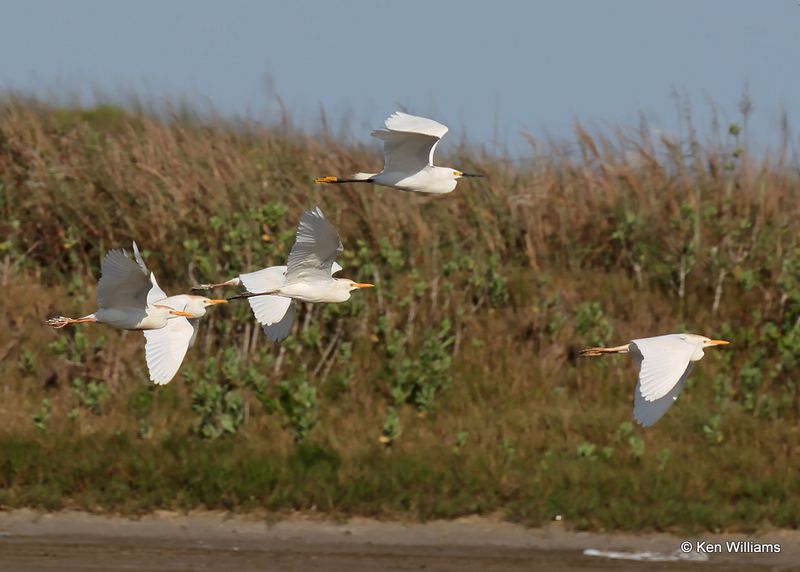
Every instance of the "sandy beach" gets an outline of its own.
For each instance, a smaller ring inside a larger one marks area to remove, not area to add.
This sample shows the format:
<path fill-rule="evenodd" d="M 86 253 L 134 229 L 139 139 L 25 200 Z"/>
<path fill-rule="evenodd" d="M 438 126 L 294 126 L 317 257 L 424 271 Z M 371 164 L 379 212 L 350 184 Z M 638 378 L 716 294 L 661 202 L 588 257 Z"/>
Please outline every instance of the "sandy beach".
<path fill-rule="evenodd" d="M 492 518 L 474 517 L 424 523 L 387 522 L 357 518 L 342 523 L 302 515 L 273 522 L 262 516 L 234 516 L 217 512 L 194 512 L 187 514 L 160 512 L 139 518 L 96 515 L 78 512 L 40 513 L 28 509 L 0 513 L 0 570 L 153 570 L 164 571 L 191 570 L 224 571 L 318 570 L 322 571 L 411 570 L 506 571 L 544 569 L 561 571 L 574 570 L 800 570 L 800 531 L 777 531 L 759 535 L 723 534 L 683 537 L 666 534 L 612 534 L 569 532 L 559 522 L 541 529 L 529 529 Z M 779 543 L 780 554 L 736 554 L 728 552 L 726 542 Z M 711 550 L 721 545 L 721 553 L 681 553 L 680 544 L 684 540 Z"/>

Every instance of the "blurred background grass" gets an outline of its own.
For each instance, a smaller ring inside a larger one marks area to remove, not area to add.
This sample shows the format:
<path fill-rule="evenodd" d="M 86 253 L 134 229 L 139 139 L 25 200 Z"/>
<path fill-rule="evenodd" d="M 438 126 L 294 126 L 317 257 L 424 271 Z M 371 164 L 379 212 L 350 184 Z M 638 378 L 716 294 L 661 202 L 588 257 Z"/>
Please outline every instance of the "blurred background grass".
<path fill-rule="evenodd" d="M 159 508 L 195 508 L 298 510 L 420 519 L 495 512 L 537 526 L 560 514 L 569 527 L 584 529 L 748 530 L 765 526 L 797 527 L 800 522 L 800 401 L 800 164 L 787 121 L 778 146 L 757 155 L 748 151 L 746 105 L 737 123 L 712 125 L 701 142 L 686 112 L 682 138 L 654 136 L 644 120 L 637 129 L 590 130 L 576 124 L 572 141 L 530 139 L 531 159 L 511 162 L 465 142 L 437 163 L 487 174 L 485 181 L 463 181 L 449 197 L 426 197 L 370 186 L 314 187 L 313 176 L 381 169 L 376 148 L 338 142 L 325 131 L 312 137 L 293 128 L 288 117 L 273 128 L 214 118 L 199 119 L 186 109 L 160 117 L 115 107 L 56 108 L 38 100 L 6 96 L 0 106 L 0 352 L 0 503 L 5 507 L 78 508 L 136 513 Z M 141 334 L 97 326 L 51 330 L 42 323 L 50 314 L 81 315 L 92 312 L 103 253 L 136 240 L 167 293 L 187 292 L 190 286 L 285 262 L 301 212 L 318 204 L 336 226 L 345 245 L 342 276 L 378 285 L 341 305 L 302 306 L 291 337 L 279 346 L 266 340 L 243 302 L 211 310 L 177 378 L 161 389 L 148 383 Z M 636 370 L 627 358 L 576 361 L 578 348 L 677 331 L 690 331 L 733 340 L 734 346 L 707 353 L 669 414 L 648 431 L 632 424 L 631 409 Z"/>

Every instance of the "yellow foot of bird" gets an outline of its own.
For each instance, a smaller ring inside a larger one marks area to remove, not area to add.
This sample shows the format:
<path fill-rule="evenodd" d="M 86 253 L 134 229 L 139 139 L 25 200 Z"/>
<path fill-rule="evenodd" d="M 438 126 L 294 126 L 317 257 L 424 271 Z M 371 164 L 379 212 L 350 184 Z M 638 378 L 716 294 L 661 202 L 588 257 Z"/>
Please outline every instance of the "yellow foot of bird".
<path fill-rule="evenodd" d="M 54 328 L 62 328 L 69 324 L 71 320 L 68 318 L 61 316 L 50 318 L 50 319 L 46 320 L 46 324 Z"/>
<path fill-rule="evenodd" d="M 321 177 L 314 179 L 314 183 L 317 184 L 334 183 L 338 181 L 338 177 L 334 176 L 327 176 L 325 177 Z"/>

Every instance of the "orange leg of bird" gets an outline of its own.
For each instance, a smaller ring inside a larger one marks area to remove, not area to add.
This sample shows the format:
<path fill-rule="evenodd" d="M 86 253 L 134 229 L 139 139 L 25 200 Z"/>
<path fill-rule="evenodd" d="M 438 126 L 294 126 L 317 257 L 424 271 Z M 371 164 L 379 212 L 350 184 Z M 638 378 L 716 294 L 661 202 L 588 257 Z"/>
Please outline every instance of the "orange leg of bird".
<path fill-rule="evenodd" d="M 617 353 L 629 353 L 629 344 L 624 344 L 624 345 L 608 348 L 600 347 L 596 347 L 584 349 L 579 352 L 579 356 L 584 357 L 594 357 L 599 356 L 604 354 Z"/>
<path fill-rule="evenodd" d="M 62 328 L 70 324 L 83 323 L 94 323 L 98 320 L 93 316 L 88 316 L 76 319 L 74 319 L 62 316 L 59 316 L 54 318 L 48 319 L 46 323 L 54 328 Z"/>

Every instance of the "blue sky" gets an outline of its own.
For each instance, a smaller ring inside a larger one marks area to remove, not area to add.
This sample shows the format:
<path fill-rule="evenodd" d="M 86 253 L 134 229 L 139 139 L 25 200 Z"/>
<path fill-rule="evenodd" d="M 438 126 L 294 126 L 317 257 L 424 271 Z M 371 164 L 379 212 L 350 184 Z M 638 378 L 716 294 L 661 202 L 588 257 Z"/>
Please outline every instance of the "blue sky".
<path fill-rule="evenodd" d="M 477 1 L 299 0 L 280 2 L 232 0 L 228 1 L 14 0 L 3 2 L 0 29 L 0 86 L 64 98 L 80 94 L 88 98 L 98 88 L 112 97 L 132 93 L 154 101 L 183 97 L 227 114 L 245 115 L 268 122 L 275 120 L 277 93 L 299 125 L 317 128 L 322 107 L 333 126 L 348 125 L 355 134 L 364 136 L 398 106 L 448 123 L 453 140 L 462 135 L 495 151 L 505 146 L 517 151 L 524 149 L 520 131 L 568 135 L 576 118 L 592 125 L 635 124 L 641 111 L 657 129 L 674 130 L 678 122 L 673 90 L 690 97 L 699 126 L 708 125 L 710 99 L 732 120 L 746 81 L 755 104 L 752 129 L 761 141 L 776 137 L 781 109 L 796 123 L 800 109 L 800 7 L 797 0 L 648 0 Z"/>

